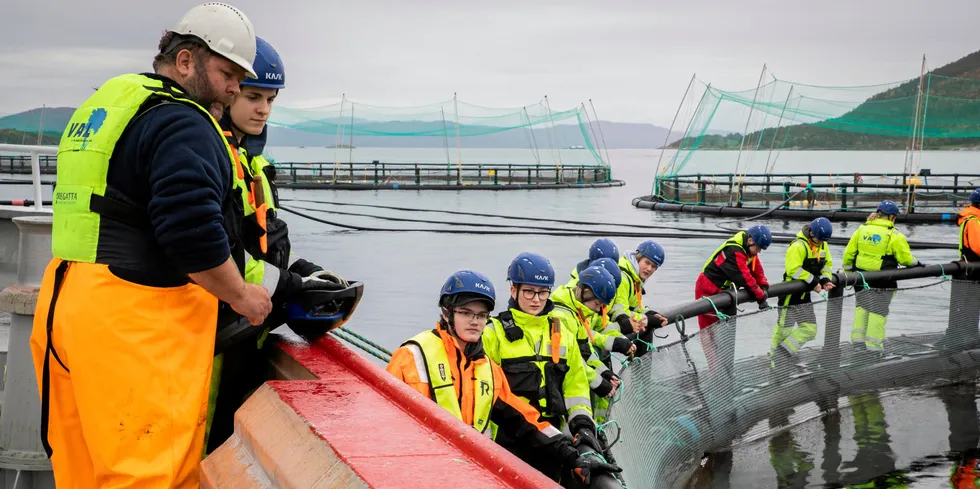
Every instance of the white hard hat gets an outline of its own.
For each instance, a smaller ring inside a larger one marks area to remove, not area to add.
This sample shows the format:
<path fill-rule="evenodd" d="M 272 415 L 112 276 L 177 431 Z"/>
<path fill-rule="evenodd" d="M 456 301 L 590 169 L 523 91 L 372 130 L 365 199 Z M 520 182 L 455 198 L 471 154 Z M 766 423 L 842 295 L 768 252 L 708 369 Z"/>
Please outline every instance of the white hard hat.
<path fill-rule="evenodd" d="M 252 24 L 245 14 L 238 9 L 228 4 L 216 2 L 209 2 L 197 6 L 186 12 L 170 31 L 180 34 L 198 37 L 206 43 L 210 50 L 224 57 L 245 69 L 249 78 L 258 78 L 252 66 L 256 53 L 256 41 Z"/>

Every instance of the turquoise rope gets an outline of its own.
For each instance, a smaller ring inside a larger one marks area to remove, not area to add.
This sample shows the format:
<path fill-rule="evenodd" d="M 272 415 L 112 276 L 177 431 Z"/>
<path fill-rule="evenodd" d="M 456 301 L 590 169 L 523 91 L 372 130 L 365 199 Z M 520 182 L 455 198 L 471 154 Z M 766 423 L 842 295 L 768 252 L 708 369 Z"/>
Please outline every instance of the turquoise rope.
<path fill-rule="evenodd" d="M 345 335 L 342 330 L 340 329 L 332 331 L 334 335 L 350 344 L 359 348 L 365 352 L 386 363 L 390 362 L 391 356 L 389 353 L 387 357 L 367 345 L 361 343 L 355 339 Z"/>
<path fill-rule="evenodd" d="M 715 312 L 715 313 L 719 320 L 723 321 L 729 318 L 729 316 L 719 311 L 711 298 L 705 295 L 704 299 L 706 299 L 711 305 Z"/>
<path fill-rule="evenodd" d="M 371 341 L 367 338 L 354 332 L 346 327 L 339 328 L 346 333 L 369 345 L 374 348 L 378 351 L 382 352 L 390 357 L 393 354 L 380 345 Z"/>

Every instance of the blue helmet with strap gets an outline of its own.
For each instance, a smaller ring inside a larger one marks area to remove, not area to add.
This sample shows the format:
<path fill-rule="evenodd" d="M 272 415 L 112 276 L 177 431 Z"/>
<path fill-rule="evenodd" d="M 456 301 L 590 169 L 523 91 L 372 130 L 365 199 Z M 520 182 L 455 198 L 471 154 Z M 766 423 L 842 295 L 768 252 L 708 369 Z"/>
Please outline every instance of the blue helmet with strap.
<path fill-rule="evenodd" d="M 543 256 L 539 254 L 528 252 L 522 252 L 512 261 L 508 269 L 507 278 L 514 284 L 522 284 L 549 287 L 553 287 L 555 282 L 555 271 L 549 260 Z"/>
<path fill-rule="evenodd" d="M 349 320 L 357 306 L 363 294 L 364 285 L 360 282 L 350 282 L 343 284 L 337 284 L 332 290 L 310 290 L 302 292 L 285 304 L 286 322 L 290 329 L 304 338 L 312 342 L 326 333 L 342 326 Z"/>
<path fill-rule="evenodd" d="M 772 237 L 770 229 L 764 225 L 757 225 L 749 228 L 746 232 L 749 237 L 753 240 L 754 244 L 758 245 L 761 250 L 766 250 L 771 245 Z"/>
<path fill-rule="evenodd" d="M 816 239 L 820 241 L 825 241 L 832 237 L 833 229 L 831 222 L 826 217 L 820 217 L 815 219 L 810 223 L 809 227 L 811 235 Z"/>
<path fill-rule="evenodd" d="M 487 304 L 489 310 L 493 310 L 495 306 L 495 290 L 491 281 L 484 274 L 470 270 L 461 270 L 451 275 L 442 286 L 439 301 L 439 306 L 449 308 L 463 305 L 475 301 L 482 301 Z"/>
<path fill-rule="evenodd" d="M 645 257 L 652 261 L 659 268 L 665 263 L 665 252 L 662 246 L 652 240 L 646 240 L 638 246 L 636 251 L 638 255 Z"/>
<path fill-rule="evenodd" d="M 876 210 L 881 213 L 887 215 L 896 215 L 896 216 L 900 213 L 898 205 L 894 202 L 890 200 L 883 200 L 879 205 Z"/>
<path fill-rule="evenodd" d="M 618 263 L 620 256 L 618 248 L 614 242 L 607 238 L 600 238 L 591 245 L 589 249 L 589 262 L 592 262 L 600 258 L 611 258 L 613 261 Z"/>
<path fill-rule="evenodd" d="M 606 257 L 593 260 L 588 266 L 599 266 L 606 270 L 613 277 L 615 285 L 618 288 L 622 280 L 622 273 L 616 261 L 611 258 L 604 258 Z"/>
<path fill-rule="evenodd" d="M 579 282 L 581 286 L 588 287 L 593 293 L 604 305 L 608 305 L 614 300 L 617 289 L 614 282 L 613 276 L 601 266 L 589 266 L 579 274 Z"/>
<path fill-rule="evenodd" d="M 970 197 L 970 202 L 974 204 L 980 204 L 980 188 L 976 188 L 972 193 Z"/>
<path fill-rule="evenodd" d="M 262 88 L 281 89 L 285 88 L 285 75 L 283 63 L 277 51 L 266 41 L 256 36 L 256 53 L 254 61 L 252 65 L 257 76 L 255 79 L 247 78 L 241 82 L 241 86 L 250 86 Z"/>

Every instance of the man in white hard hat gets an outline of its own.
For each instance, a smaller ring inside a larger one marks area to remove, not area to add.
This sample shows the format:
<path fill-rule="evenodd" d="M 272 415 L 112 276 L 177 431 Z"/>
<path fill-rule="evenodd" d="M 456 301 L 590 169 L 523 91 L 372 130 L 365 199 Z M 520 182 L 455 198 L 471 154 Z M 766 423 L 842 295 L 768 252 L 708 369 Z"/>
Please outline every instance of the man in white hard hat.
<path fill-rule="evenodd" d="M 122 75 L 108 80 L 74 113 L 61 139 L 58 157 L 58 180 L 53 199 L 52 260 L 46 269 L 38 300 L 31 343 L 41 397 L 41 436 L 59 488 L 198 488 L 217 315 L 234 311 L 260 325 L 271 310 L 270 286 L 252 285 L 243 280 L 245 254 L 239 235 L 246 189 L 236 170 L 234 157 L 209 109 L 229 104 L 245 77 L 252 77 L 256 43 L 252 24 L 240 10 L 222 3 L 207 3 L 189 10 L 161 40 L 152 73 Z"/>

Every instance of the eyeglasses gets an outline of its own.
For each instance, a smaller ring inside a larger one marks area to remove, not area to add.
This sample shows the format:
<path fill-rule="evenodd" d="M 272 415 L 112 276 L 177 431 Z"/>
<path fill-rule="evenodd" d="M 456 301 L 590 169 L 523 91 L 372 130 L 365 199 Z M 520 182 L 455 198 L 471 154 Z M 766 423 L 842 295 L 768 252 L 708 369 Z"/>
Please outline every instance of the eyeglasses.
<path fill-rule="evenodd" d="M 485 312 L 477 313 L 467 309 L 457 309 L 453 312 L 458 315 L 470 321 L 474 320 L 485 321 L 489 318 L 489 313 Z"/>
<path fill-rule="evenodd" d="M 536 297 L 540 300 L 544 301 L 550 297 L 551 291 L 546 289 L 547 290 L 540 290 L 536 291 L 529 289 L 522 289 L 521 292 L 523 297 L 528 300 L 532 300 Z"/>
<path fill-rule="evenodd" d="M 602 302 L 598 298 L 591 290 L 587 289 L 583 289 L 581 296 L 580 302 L 584 304 L 588 303 L 592 301 L 597 301 Z"/>

